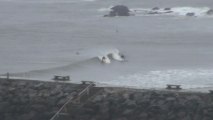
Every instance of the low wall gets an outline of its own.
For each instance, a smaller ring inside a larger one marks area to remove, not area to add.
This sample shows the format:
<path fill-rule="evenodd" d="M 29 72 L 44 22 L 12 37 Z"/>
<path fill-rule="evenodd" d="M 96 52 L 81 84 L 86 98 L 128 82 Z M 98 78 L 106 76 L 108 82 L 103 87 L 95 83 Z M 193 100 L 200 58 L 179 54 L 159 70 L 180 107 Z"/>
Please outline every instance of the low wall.
<path fill-rule="evenodd" d="M 213 94 L 205 93 L 180 92 L 174 91 L 167 91 L 145 90 L 139 90 L 120 88 L 105 88 L 104 90 L 98 92 L 80 104 L 72 104 L 67 107 L 68 115 L 67 117 L 59 120 L 213 120 Z M 76 95 L 77 90 L 81 90 L 82 86 L 75 84 L 70 84 L 51 82 L 28 81 L 20 80 L 8 80 L 0 79 L 0 120 L 49 120 L 59 109 L 66 101 L 69 97 L 75 94 Z"/>
<path fill-rule="evenodd" d="M 68 84 L 52 82 L 45 82 L 21 80 L 10 80 L 0 79 L 0 119 L 3 120 L 49 120 L 59 109 L 66 101 L 70 95 L 79 85 L 73 84 Z"/>
<path fill-rule="evenodd" d="M 171 91 L 173 92 L 165 91 L 139 90 L 135 90 L 127 89 L 129 90 L 121 89 L 107 89 L 101 94 L 97 95 L 92 99 L 87 102 L 82 106 L 78 106 L 77 108 L 73 109 L 70 108 L 69 112 L 71 120 L 213 120 L 213 95 L 205 93 L 191 93 L 181 92 Z"/>

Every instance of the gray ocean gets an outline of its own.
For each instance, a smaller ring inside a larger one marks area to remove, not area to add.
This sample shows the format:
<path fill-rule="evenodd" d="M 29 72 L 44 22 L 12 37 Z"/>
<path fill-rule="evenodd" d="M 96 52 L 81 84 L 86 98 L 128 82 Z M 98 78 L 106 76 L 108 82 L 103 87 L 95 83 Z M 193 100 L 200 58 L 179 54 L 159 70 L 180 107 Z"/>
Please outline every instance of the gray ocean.
<path fill-rule="evenodd" d="M 213 8 L 213 0 L 0 0 L 0 74 L 11 73 L 14 77 L 43 80 L 51 80 L 54 75 L 70 75 L 73 82 L 79 82 L 82 80 L 94 81 L 101 85 L 112 86 L 123 86 L 141 88 L 163 88 L 167 84 L 181 84 L 185 88 L 204 88 L 213 86 L 213 16 L 208 16 L 203 13 L 207 10 Z M 123 17 L 102 17 L 110 11 L 110 7 L 116 5 L 127 5 L 131 10 L 136 11 L 135 16 Z M 164 8 L 168 7 L 175 11 L 175 14 L 149 15 L 144 14 L 139 10 L 150 9 L 154 7 Z M 119 61 L 115 59 L 110 59 L 110 64 L 105 64 L 101 63 L 98 57 L 116 53 L 122 54 L 126 57 L 124 61 Z M 184 15 L 188 12 L 194 12 L 196 16 L 191 18 Z"/>

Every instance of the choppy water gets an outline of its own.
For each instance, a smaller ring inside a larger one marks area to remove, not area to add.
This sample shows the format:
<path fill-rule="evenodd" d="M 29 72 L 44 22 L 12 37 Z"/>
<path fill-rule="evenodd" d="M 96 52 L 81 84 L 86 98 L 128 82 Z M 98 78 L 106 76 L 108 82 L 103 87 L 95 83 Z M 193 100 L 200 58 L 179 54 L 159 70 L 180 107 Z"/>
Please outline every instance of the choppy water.
<path fill-rule="evenodd" d="M 50 79 L 55 75 L 70 75 L 74 82 L 78 82 L 82 80 L 88 80 L 95 81 L 101 84 L 128 86 L 132 86 L 144 88 L 162 87 L 170 83 L 183 85 L 187 88 L 208 87 L 213 85 L 213 51 L 213 43 L 212 39 L 213 35 L 213 17 L 205 14 L 207 10 L 213 8 L 213 2 L 210 0 L 187 0 L 183 1 L 175 0 L 136 0 L 132 1 L 126 0 L 0 0 L 0 73 L 4 74 L 7 72 L 14 73 L 15 77 L 20 77 L 44 79 Z M 127 5 L 133 11 L 137 11 L 135 16 L 126 17 L 104 18 L 103 15 L 108 13 L 108 7 L 119 4 Z M 175 11 L 173 14 L 151 15 L 147 15 L 142 12 L 137 10 L 149 10 L 156 6 L 161 8 L 170 7 Z M 125 55 L 125 62 L 110 58 L 110 64 L 102 64 L 98 58 L 111 53 L 117 53 Z M 186 12 L 195 12 L 197 17 L 185 17 Z"/>

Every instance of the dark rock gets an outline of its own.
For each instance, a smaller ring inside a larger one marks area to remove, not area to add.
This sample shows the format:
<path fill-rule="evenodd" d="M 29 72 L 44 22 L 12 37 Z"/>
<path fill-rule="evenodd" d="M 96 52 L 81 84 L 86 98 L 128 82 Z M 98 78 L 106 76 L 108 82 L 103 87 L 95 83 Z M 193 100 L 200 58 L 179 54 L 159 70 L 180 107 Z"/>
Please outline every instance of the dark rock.
<path fill-rule="evenodd" d="M 123 117 L 122 118 L 114 119 L 117 120 L 129 120 L 127 118 Z"/>
<path fill-rule="evenodd" d="M 35 90 L 39 90 L 43 89 L 44 83 L 37 83 L 39 84 L 35 84 L 34 87 Z"/>
<path fill-rule="evenodd" d="M 192 120 L 190 116 L 188 115 L 186 116 L 181 120 Z"/>
<path fill-rule="evenodd" d="M 194 16 L 195 16 L 195 13 L 191 12 L 189 13 L 187 13 L 186 16 L 191 16 L 189 17 Z"/>
<path fill-rule="evenodd" d="M 0 80 L 0 84 L 6 86 L 7 86 L 11 84 L 11 81 L 9 80 L 4 79 L 6 80 Z"/>
<path fill-rule="evenodd" d="M 43 111 L 44 111 L 48 108 L 44 106 L 46 105 L 37 104 L 33 104 L 35 105 L 32 105 L 32 109 L 38 112 Z"/>
<path fill-rule="evenodd" d="M 124 109 L 124 113 L 123 111 L 122 115 L 127 116 L 133 113 L 134 110 L 130 109 L 126 109 L 125 111 Z"/>
<path fill-rule="evenodd" d="M 149 115 L 145 112 L 142 113 L 138 116 L 143 119 L 146 119 L 148 116 Z"/>
<path fill-rule="evenodd" d="M 31 111 L 28 113 L 24 114 L 19 117 L 20 119 L 21 120 L 29 120 L 33 119 L 36 115 L 36 113 L 37 112 Z"/>
<path fill-rule="evenodd" d="M 155 11 L 151 11 L 146 14 L 161 14 L 159 12 Z"/>
<path fill-rule="evenodd" d="M 177 113 L 177 117 L 179 118 L 183 118 L 188 114 L 186 112 L 182 111 L 181 111 Z"/>
<path fill-rule="evenodd" d="M 155 8 L 152 8 L 152 10 L 159 10 L 161 8 L 157 7 L 153 7 Z"/>
<path fill-rule="evenodd" d="M 172 9 L 170 8 L 164 8 L 164 10 L 168 10 L 167 11 Z"/>
<path fill-rule="evenodd" d="M 9 88 L 8 89 L 9 92 L 13 92 L 17 89 L 15 87 L 11 87 Z"/>
<path fill-rule="evenodd" d="M 60 99 L 57 103 L 57 105 L 62 105 L 66 103 L 67 101 L 67 99 L 65 98 Z"/>
<path fill-rule="evenodd" d="M 4 115 L 4 120 L 14 120 L 14 118 L 11 114 L 7 113 Z"/>
<path fill-rule="evenodd" d="M 21 97 L 19 100 L 20 105 L 21 104 L 25 104 L 29 102 L 29 98 L 25 97 Z"/>
<path fill-rule="evenodd" d="M 4 112 L 5 108 L 8 108 L 10 105 L 10 103 L 6 101 L 4 102 L 0 102 L 0 112 Z"/>
<path fill-rule="evenodd" d="M 149 107 L 148 110 L 150 112 L 156 114 L 160 114 L 162 112 L 161 107 L 156 105 L 153 105 Z"/>
<path fill-rule="evenodd" d="M 166 99 L 167 102 L 175 101 L 177 99 L 174 97 L 169 97 L 167 98 Z"/>
<path fill-rule="evenodd" d="M 213 119 L 205 116 L 204 116 L 202 120 L 211 120 Z"/>
<path fill-rule="evenodd" d="M 17 83 L 17 86 L 21 87 L 25 87 L 27 84 L 27 82 L 25 81 L 19 81 L 21 82 Z"/>
<path fill-rule="evenodd" d="M 167 114 L 168 120 L 176 120 L 176 116 L 174 112 L 171 111 Z"/>
<path fill-rule="evenodd" d="M 135 98 L 135 96 L 132 92 L 129 96 L 130 101 L 131 100 L 134 100 Z"/>
<path fill-rule="evenodd" d="M 113 7 L 112 7 L 110 12 L 107 16 L 106 14 L 105 17 L 109 17 L 120 16 L 130 16 L 130 12 L 129 14 L 130 11 L 128 7 L 123 5 L 117 5 Z"/>
<path fill-rule="evenodd" d="M 213 15 L 213 9 L 211 9 L 207 11 L 207 15 Z"/>
<path fill-rule="evenodd" d="M 57 95 L 61 92 L 56 89 L 55 89 L 51 91 L 50 94 L 52 96 L 53 96 Z"/>
<path fill-rule="evenodd" d="M 202 115 L 196 114 L 193 118 L 193 120 L 202 120 Z"/>
<path fill-rule="evenodd" d="M 103 96 L 99 95 L 95 96 L 95 98 L 93 100 L 93 102 L 101 102 L 103 98 Z"/>
<path fill-rule="evenodd" d="M 126 100 L 124 104 L 126 105 L 126 108 L 135 108 L 137 106 L 135 101 L 131 100 Z"/>

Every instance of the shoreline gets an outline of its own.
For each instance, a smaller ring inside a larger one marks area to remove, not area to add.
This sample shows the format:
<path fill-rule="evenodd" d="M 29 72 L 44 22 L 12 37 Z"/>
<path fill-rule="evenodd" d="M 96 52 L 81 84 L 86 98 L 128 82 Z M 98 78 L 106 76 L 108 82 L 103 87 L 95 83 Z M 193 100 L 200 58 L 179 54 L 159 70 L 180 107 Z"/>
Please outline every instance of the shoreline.
<path fill-rule="evenodd" d="M 120 89 L 118 88 L 124 89 L 122 88 L 128 89 L 145 90 L 149 90 L 166 91 L 172 91 L 172 90 L 168 90 L 166 89 L 166 85 L 165 84 L 165 88 L 146 88 L 134 86 L 122 86 L 109 84 L 94 82 L 95 83 L 97 87 L 110 88 L 116 88 Z M 73 82 L 72 80 L 68 81 L 57 81 L 49 79 L 50 80 L 44 79 L 36 79 L 22 78 L 14 77 L 16 78 L 11 77 L 13 78 L 10 78 L 10 80 L 27 81 L 43 82 L 58 83 L 77 84 L 81 84 L 81 81 L 75 82 L 77 81 Z M 190 92 L 194 93 L 192 92 L 199 93 L 209 93 L 210 90 L 213 90 L 213 86 L 211 87 L 205 87 L 189 88 L 185 89 L 184 86 L 182 89 L 178 90 L 174 90 L 176 92 Z M 6 77 L 0 77 L 0 80 L 2 80 L 6 79 Z"/>

